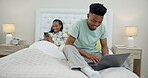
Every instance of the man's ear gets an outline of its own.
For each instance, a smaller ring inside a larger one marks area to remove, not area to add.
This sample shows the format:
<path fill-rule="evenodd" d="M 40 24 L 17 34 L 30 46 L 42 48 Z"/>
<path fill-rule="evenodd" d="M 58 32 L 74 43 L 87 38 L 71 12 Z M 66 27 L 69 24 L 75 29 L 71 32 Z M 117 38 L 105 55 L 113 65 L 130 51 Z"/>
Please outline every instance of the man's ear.
<path fill-rule="evenodd" d="M 87 15 L 87 18 L 89 18 L 89 12 Z"/>

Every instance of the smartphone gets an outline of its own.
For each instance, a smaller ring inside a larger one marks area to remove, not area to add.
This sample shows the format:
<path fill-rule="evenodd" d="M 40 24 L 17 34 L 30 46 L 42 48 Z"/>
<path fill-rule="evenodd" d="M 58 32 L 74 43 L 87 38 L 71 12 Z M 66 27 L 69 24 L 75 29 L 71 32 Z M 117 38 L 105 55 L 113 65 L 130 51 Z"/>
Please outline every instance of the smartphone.
<path fill-rule="evenodd" d="M 44 36 L 46 37 L 50 37 L 49 33 L 48 32 L 44 32 Z"/>

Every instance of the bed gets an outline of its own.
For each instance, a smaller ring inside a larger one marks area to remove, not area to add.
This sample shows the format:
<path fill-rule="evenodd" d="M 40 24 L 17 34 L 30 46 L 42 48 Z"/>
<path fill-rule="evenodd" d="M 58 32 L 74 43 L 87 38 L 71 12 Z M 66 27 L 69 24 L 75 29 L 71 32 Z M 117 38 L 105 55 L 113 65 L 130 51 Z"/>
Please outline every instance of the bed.
<path fill-rule="evenodd" d="M 72 70 L 70 69 L 66 59 L 65 58 L 63 54 L 56 45 L 53 44 L 49 42 L 45 41 L 40 41 L 31 45 L 29 48 L 23 49 L 19 51 L 5 57 L 1 58 L 0 59 L 0 78 L 88 78 L 87 76 L 78 70 Z M 121 67 L 111 67 L 113 68 L 109 68 L 99 71 L 103 77 L 104 78 L 139 78 L 137 75 L 130 71 L 125 68 Z"/>
<path fill-rule="evenodd" d="M 74 20 L 69 20 L 72 18 L 79 20 L 80 19 L 86 18 L 87 10 L 81 10 L 75 9 L 71 10 L 61 9 L 46 9 L 38 8 L 36 14 L 36 25 L 35 40 L 36 42 L 34 43 L 28 48 L 23 49 L 5 57 L 1 58 L 0 59 L 0 78 L 88 78 L 86 75 L 78 70 L 72 70 L 70 69 L 66 59 L 62 51 L 61 52 L 62 46 L 58 47 L 51 43 L 46 41 L 38 41 L 42 36 L 44 32 L 49 30 L 52 22 L 55 18 L 63 19 L 62 20 L 64 23 L 64 30 L 65 32 L 69 31 L 70 26 L 73 21 Z M 97 72 L 100 72 L 102 76 L 102 78 L 139 78 L 138 76 L 129 70 L 123 67 L 111 67 Z M 108 27 L 106 27 L 108 31 L 110 34 L 108 37 L 108 45 L 110 49 L 112 46 L 112 15 L 111 11 L 108 11 L 105 17 L 105 21 L 102 22 Z"/>

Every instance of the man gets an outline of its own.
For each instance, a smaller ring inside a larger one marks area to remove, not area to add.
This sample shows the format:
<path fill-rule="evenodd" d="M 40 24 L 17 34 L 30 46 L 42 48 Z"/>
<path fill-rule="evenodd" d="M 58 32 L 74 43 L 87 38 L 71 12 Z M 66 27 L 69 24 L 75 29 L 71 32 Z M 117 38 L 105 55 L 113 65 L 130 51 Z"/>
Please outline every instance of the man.
<path fill-rule="evenodd" d="M 81 68 L 79 69 L 89 77 L 92 78 L 101 78 L 101 74 L 100 76 L 99 72 L 93 70 L 89 65 L 93 65 L 94 64 L 89 64 L 90 62 L 96 64 L 98 63 L 102 55 L 103 55 L 108 54 L 107 39 L 107 33 L 105 29 L 105 26 L 102 24 L 103 18 L 107 10 L 103 5 L 98 3 L 93 3 L 95 4 L 91 4 L 90 7 L 89 13 L 87 15 L 87 19 L 82 20 L 78 22 L 73 26 L 71 31 L 70 32 L 68 38 L 66 42 L 66 46 L 63 49 L 63 51 L 69 63 L 71 69 Z M 99 50 L 96 49 L 96 44 L 99 39 L 102 47 L 102 54 L 101 54 Z"/>

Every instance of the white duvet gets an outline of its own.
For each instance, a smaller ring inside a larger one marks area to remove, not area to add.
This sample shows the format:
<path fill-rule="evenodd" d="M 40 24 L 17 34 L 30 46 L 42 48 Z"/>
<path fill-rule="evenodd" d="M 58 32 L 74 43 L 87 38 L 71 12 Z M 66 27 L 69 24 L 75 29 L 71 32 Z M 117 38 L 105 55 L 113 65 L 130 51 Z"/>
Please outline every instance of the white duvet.
<path fill-rule="evenodd" d="M 21 50 L 8 56 L 1 58 L 0 59 L 0 78 L 88 78 L 87 76 L 78 70 L 71 70 L 69 67 L 67 62 L 63 56 L 64 55 L 59 55 L 63 57 L 58 58 L 58 55 L 49 55 L 52 53 L 46 53 L 46 51 L 41 51 L 42 48 L 41 47 L 39 48 L 32 46 L 32 47 Z M 115 68 L 110 68 L 99 71 L 103 77 L 104 78 L 138 78 L 138 76 L 132 72 L 122 67 L 113 67 Z M 55 51 L 54 50 L 50 50 L 53 51 Z M 53 49 L 53 47 L 51 48 Z M 57 53 L 56 51 L 55 53 Z"/>

